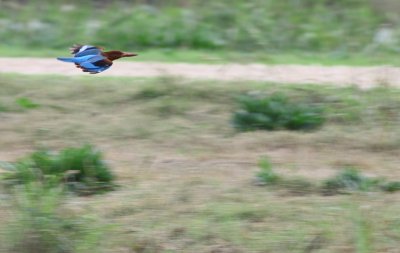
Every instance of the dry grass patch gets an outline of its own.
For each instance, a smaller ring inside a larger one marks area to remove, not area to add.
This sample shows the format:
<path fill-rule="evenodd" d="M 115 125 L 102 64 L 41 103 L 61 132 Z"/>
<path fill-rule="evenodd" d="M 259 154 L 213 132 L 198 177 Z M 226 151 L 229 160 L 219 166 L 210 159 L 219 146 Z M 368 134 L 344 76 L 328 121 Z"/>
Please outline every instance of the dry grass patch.
<path fill-rule="evenodd" d="M 92 77 L 61 78 L 48 76 L 2 76 L 0 91 L 0 104 L 14 108 L 16 98 L 25 96 L 41 106 L 27 110 L 8 110 L 0 112 L 0 160 L 12 161 L 40 147 L 56 149 L 90 143 L 101 149 L 117 177 L 118 190 L 104 195 L 71 200 L 69 205 L 86 213 L 97 213 L 105 222 L 115 224 L 114 230 L 108 237 L 109 245 L 104 252 L 303 252 L 316 246 L 315 252 L 376 252 L 397 250 L 399 231 L 394 224 L 398 224 L 399 194 L 375 193 L 325 197 L 318 194 L 294 195 L 252 185 L 259 159 L 268 156 L 275 170 L 281 175 L 323 181 L 347 165 L 353 165 L 363 173 L 399 179 L 398 160 L 400 145 L 397 140 L 399 117 L 400 91 L 395 89 L 381 89 L 362 91 L 352 88 L 281 85 L 266 83 L 195 82 L 173 79 L 143 79 Z M 296 133 L 288 131 L 237 133 L 230 124 L 231 117 L 236 108 L 236 96 L 253 91 L 266 93 L 281 92 L 290 97 L 299 97 L 324 104 L 329 108 L 326 123 L 320 130 L 310 133 Z M 362 220 L 355 219 L 356 213 L 362 213 Z M 298 181 L 294 191 L 303 186 Z M 1 215 L 0 221 L 8 217 Z"/>

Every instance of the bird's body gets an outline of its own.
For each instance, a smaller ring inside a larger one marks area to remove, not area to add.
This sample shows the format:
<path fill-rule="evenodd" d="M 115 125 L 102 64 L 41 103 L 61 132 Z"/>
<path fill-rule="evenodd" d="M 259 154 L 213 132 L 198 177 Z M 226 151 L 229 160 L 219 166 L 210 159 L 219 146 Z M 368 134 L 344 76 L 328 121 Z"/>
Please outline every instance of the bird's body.
<path fill-rule="evenodd" d="M 136 56 L 137 54 L 132 53 L 128 53 L 120 51 L 113 51 L 103 52 L 102 48 L 97 47 L 89 45 L 75 45 L 69 49 L 74 56 L 75 57 L 62 57 L 56 58 L 61 61 L 75 63 L 76 67 L 82 69 L 83 72 L 88 72 L 91 74 L 96 74 L 102 72 L 106 70 L 112 66 L 114 60 L 124 57 Z"/>

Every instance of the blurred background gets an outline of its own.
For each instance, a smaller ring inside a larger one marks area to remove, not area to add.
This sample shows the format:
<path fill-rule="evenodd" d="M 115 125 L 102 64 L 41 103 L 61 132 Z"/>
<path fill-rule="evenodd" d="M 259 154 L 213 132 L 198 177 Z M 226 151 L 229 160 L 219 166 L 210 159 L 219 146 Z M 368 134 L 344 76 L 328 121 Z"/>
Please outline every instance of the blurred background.
<path fill-rule="evenodd" d="M 359 56 L 381 57 L 400 50 L 399 14 L 400 4 L 397 0 L 342 0 L 334 1 L 328 0 L 314 1 L 310 0 L 254 1 L 227 0 L 211 1 L 184 0 L 112 1 L 101 0 L 97 1 L 45 1 L 13 1 L 1 0 L 0 5 L 0 35 L 3 54 L 18 54 L 15 48 L 34 50 L 45 49 L 41 54 L 49 55 L 53 49 L 64 49 L 74 43 L 90 43 L 107 47 L 141 50 L 162 49 L 161 54 L 171 54 L 174 59 L 174 53 L 168 51 L 177 49 L 198 50 L 209 50 L 245 53 L 256 52 L 263 52 L 263 55 L 257 54 L 251 60 L 269 61 L 267 54 L 285 55 L 288 61 L 293 60 L 296 55 L 308 57 L 312 54 L 319 54 L 334 61 Z"/>
<path fill-rule="evenodd" d="M 353 253 L 399 252 L 400 244 L 400 88 L 400 0 L 161 0 L 123 1 L 0 0 L 0 253 L 179 253 Z M 118 60 L 108 71 L 91 76 L 54 58 L 69 55 L 68 48 L 75 43 L 98 45 L 113 49 L 139 53 L 139 57 Z"/>

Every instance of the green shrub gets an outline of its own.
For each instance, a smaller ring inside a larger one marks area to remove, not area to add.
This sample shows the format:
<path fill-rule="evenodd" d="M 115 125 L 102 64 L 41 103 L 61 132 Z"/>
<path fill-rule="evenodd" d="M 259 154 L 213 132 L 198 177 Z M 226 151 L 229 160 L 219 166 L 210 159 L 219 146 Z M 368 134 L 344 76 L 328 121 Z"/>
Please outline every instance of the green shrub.
<path fill-rule="evenodd" d="M 236 129 L 243 131 L 247 131 L 260 129 L 267 130 L 278 130 L 282 129 L 295 130 L 311 130 L 320 127 L 324 122 L 324 118 L 323 111 L 320 106 L 315 105 L 311 103 L 299 102 L 290 102 L 288 98 L 284 95 L 275 93 L 269 96 L 261 97 L 248 95 L 240 97 L 238 102 L 239 102 L 240 109 L 234 113 L 233 120 L 233 124 Z"/>
<path fill-rule="evenodd" d="M 279 177 L 273 170 L 271 164 L 267 158 L 264 158 L 259 161 L 258 166 L 260 167 L 260 171 L 257 175 L 257 178 L 264 184 L 271 185 L 277 183 L 280 178 Z"/>
<path fill-rule="evenodd" d="M 87 252 L 98 252 L 98 245 L 102 232 L 99 226 L 94 227 L 95 222 L 91 218 L 73 215 L 65 210 L 61 208 L 64 200 L 65 196 L 61 188 L 49 188 L 45 187 L 40 183 L 36 182 L 23 185 L 16 188 L 11 196 L 13 200 L 10 205 L 11 213 L 10 221 L 3 225 L 3 238 L 4 242 L 2 246 L 7 252 L 30 253 L 64 253 Z"/>
<path fill-rule="evenodd" d="M 102 154 L 100 151 L 96 150 L 90 145 L 86 145 L 79 148 L 67 148 L 61 151 L 58 156 L 57 163 L 58 167 L 63 171 L 68 171 L 77 170 L 79 173 L 76 174 L 76 180 L 80 182 L 90 183 L 91 182 L 99 182 L 108 183 L 113 180 L 113 176 L 108 166 L 102 158 Z"/>
<path fill-rule="evenodd" d="M 101 152 L 96 150 L 91 145 L 86 145 L 76 148 L 66 148 L 57 153 L 53 153 L 47 150 L 37 151 L 33 153 L 29 156 L 9 165 L 8 172 L 4 178 L 11 184 L 24 184 L 36 181 L 40 181 L 45 182 L 50 186 L 64 182 L 72 189 L 82 193 L 89 193 L 93 191 L 103 190 L 111 188 L 114 177 L 109 168 L 103 160 Z"/>
<path fill-rule="evenodd" d="M 393 192 L 400 191 L 400 181 L 391 181 L 393 182 L 388 182 L 382 185 L 382 189 L 385 191 L 389 192 Z"/>
<path fill-rule="evenodd" d="M 379 179 L 368 178 L 361 174 L 358 170 L 352 168 L 348 168 L 341 171 L 334 177 L 325 181 L 323 185 L 323 192 L 328 195 L 333 194 L 341 193 L 351 191 L 368 191 L 379 185 Z"/>

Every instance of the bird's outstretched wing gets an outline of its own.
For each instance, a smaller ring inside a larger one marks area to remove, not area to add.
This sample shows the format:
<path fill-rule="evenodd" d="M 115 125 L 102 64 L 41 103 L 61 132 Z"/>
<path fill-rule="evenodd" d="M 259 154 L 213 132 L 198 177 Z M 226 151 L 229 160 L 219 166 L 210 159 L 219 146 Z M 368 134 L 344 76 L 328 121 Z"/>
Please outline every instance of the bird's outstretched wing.
<path fill-rule="evenodd" d="M 97 55 L 82 63 L 75 65 L 79 68 L 82 69 L 83 72 L 88 72 L 91 74 L 96 74 L 101 72 L 109 68 L 113 64 L 112 61 L 108 60 L 108 59 L 101 55 Z"/>
<path fill-rule="evenodd" d="M 77 45 L 73 45 L 70 49 L 71 54 L 74 54 L 74 57 L 78 57 L 90 55 L 100 55 L 102 52 L 103 48 L 98 47 L 90 45 L 85 45 L 75 44 Z"/>

